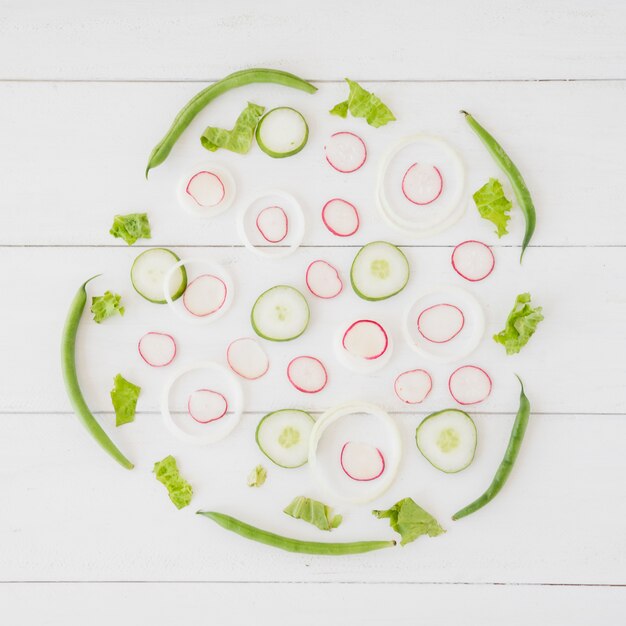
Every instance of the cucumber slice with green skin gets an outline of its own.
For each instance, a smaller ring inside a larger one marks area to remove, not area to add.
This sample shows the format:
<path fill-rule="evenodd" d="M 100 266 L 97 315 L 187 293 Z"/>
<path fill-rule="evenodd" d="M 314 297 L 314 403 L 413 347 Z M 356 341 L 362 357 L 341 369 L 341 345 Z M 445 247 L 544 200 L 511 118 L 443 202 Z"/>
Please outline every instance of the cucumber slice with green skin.
<path fill-rule="evenodd" d="M 408 282 L 410 274 L 409 262 L 403 252 L 396 246 L 384 241 L 376 241 L 365 245 L 359 251 L 353 261 L 350 274 L 351 283 L 354 291 L 360 298 L 370 301 L 380 301 L 391 297 L 401 292 Z"/>
<path fill-rule="evenodd" d="M 428 415 L 416 429 L 416 444 L 423 456 L 436 468 L 446 473 L 458 473 L 470 465 L 474 457 L 477 441 L 477 432 L 475 424 L 469 415 L 463 411 L 455 409 L 448 409 Z"/>
<path fill-rule="evenodd" d="M 163 248 L 152 248 L 138 255 L 132 265 L 130 275 L 132 284 L 137 293 L 150 302 L 166 305 L 166 301 L 163 296 L 164 290 L 164 280 L 166 275 L 174 265 L 180 261 L 179 257 L 170 250 Z M 171 299 L 176 300 L 182 296 L 187 286 L 187 274 L 184 266 L 180 266 L 172 274 L 169 280 Z"/>
<path fill-rule="evenodd" d="M 293 156 L 302 150 L 307 143 L 309 131 L 305 118 L 295 109 L 288 107 L 279 107 L 271 110 L 264 115 L 259 122 L 256 129 L 256 139 L 260 148 L 272 158 L 283 158 Z"/>
<path fill-rule="evenodd" d="M 266 291 L 259 296 L 253 306 L 251 314 L 251 325 L 257 335 L 267 340 L 280 342 L 293 340 L 302 335 L 308 326 L 310 314 L 308 303 L 302 293 L 293 287 L 285 285 L 278 285 Z"/>
<path fill-rule="evenodd" d="M 295 468 L 304 465 L 308 460 L 308 454 L 310 434 L 315 422 L 311 415 L 305 411 L 294 409 L 283 409 L 268 414 L 261 419 L 256 430 L 256 441 L 260 449 L 272 462 L 281 467 L 288 468 Z"/>

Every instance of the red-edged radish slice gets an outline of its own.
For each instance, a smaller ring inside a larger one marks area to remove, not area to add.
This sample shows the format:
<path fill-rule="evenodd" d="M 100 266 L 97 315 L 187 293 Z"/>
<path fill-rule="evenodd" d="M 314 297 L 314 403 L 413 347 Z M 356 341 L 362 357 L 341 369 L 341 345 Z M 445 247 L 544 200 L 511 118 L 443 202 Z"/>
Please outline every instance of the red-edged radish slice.
<path fill-rule="evenodd" d="M 383 473 L 385 469 L 385 461 L 383 456 L 379 449 L 371 445 L 363 443 L 349 441 L 344 444 L 341 451 L 340 460 L 341 466 L 345 474 L 350 478 L 357 481 L 370 481 L 379 478 Z"/>
<path fill-rule="evenodd" d="M 488 374 L 482 369 L 476 366 L 469 365 L 460 367 L 452 373 L 449 379 L 448 385 L 450 393 L 454 400 L 462 405 L 476 404 L 482 402 L 490 395 L 492 387 L 492 381 Z"/>
<path fill-rule="evenodd" d="M 407 199 L 414 204 L 419 205 L 426 205 L 432 203 L 441 195 L 443 188 L 443 179 L 440 170 L 436 167 L 432 165 L 419 163 L 413 163 L 406 171 L 402 180 L 402 192 Z"/>
<path fill-rule="evenodd" d="M 469 281 L 474 282 L 481 281 L 491 274 L 495 266 L 495 258 L 490 247 L 483 243 L 475 240 L 469 240 L 459 244 L 454 248 L 451 259 L 452 265 L 455 271 L 463 278 Z"/>
<path fill-rule="evenodd" d="M 394 382 L 394 390 L 398 398 L 403 402 L 407 404 L 418 404 L 424 401 L 432 389 L 432 379 L 430 375 L 427 371 L 420 369 L 405 371 L 399 375 Z"/>
<path fill-rule="evenodd" d="M 228 409 L 228 403 L 225 397 L 221 393 L 208 389 L 199 389 L 191 393 L 188 400 L 188 411 L 191 417 L 198 423 L 205 424 L 215 421 L 223 417 L 226 413 Z"/>
<path fill-rule="evenodd" d="M 183 303 L 186 309 L 193 315 L 197 317 L 204 317 L 212 314 L 219 310 L 224 304 L 226 300 L 228 290 L 224 281 L 218 277 L 210 274 L 204 274 L 199 276 L 189 283 L 183 295 Z"/>
<path fill-rule="evenodd" d="M 377 359 L 383 355 L 387 349 L 389 342 L 387 334 L 385 330 L 378 322 L 371 320 L 358 320 L 349 326 L 345 332 L 342 339 L 342 345 L 344 349 L 352 355 L 358 357 L 368 360 L 373 360 Z"/>
<path fill-rule="evenodd" d="M 261 210 L 257 216 L 256 221 L 257 228 L 264 239 L 270 243 L 279 243 L 285 239 L 289 230 L 289 221 L 286 213 L 280 206 L 270 206 Z"/>
<path fill-rule="evenodd" d="M 339 295 L 343 288 L 343 283 L 336 268 L 327 262 L 322 260 L 315 260 L 307 267 L 305 279 L 308 289 L 315 296 L 325 299 L 331 299 Z"/>
<path fill-rule="evenodd" d="M 327 229 L 333 234 L 340 237 L 348 237 L 356 233 L 360 225 L 360 220 L 357 208 L 352 204 L 340 198 L 333 198 L 326 203 L 322 209 L 322 220 Z"/>
<path fill-rule="evenodd" d="M 239 338 L 230 343 L 227 349 L 227 361 L 230 368 L 237 374 L 243 378 L 250 380 L 255 380 L 263 376 L 269 370 L 269 360 L 266 353 L 256 340 L 249 338 Z"/>
<path fill-rule="evenodd" d="M 365 143 L 360 137 L 353 133 L 344 131 L 335 133 L 329 139 L 325 147 L 326 159 L 331 166 L 336 170 L 342 173 L 351 173 L 362 167 L 366 160 L 367 156 L 367 151 Z"/>
<path fill-rule="evenodd" d="M 139 354 L 146 363 L 153 367 L 163 367 L 168 365 L 174 360 L 177 350 L 174 338 L 168 334 L 156 332 L 148 332 L 139 340 L 138 347 Z"/>
<path fill-rule="evenodd" d="M 446 343 L 458 335 L 464 327 L 465 321 L 463 312 L 457 307 L 451 304 L 441 303 L 424 309 L 419 315 L 417 321 L 418 332 L 428 341 L 435 343 Z"/>
<path fill-rule="evenodd" d="M 299 391 L 306 393 L 318 393 L 326 386 L 328 379 L 326 368 L 320 360 L 311 356 L 299 356 L 291 360 L 287 367 L 287 377 L 290 383 Z"/>
<path fill-rule="evenodd" d="M 214 207 L 220 203 L 225 198 L 225 188 L 221 179 L 216 173 L 208 171 L 199 171 L 190 178 L 186 187 L 186 192 L 200 207 Z"/>

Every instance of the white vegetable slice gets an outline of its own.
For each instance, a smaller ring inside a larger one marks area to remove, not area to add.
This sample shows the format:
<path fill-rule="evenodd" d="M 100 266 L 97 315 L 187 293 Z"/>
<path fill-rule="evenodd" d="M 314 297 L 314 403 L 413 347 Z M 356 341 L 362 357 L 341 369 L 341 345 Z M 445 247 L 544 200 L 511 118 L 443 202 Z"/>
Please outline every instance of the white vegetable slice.
<path fill-rule="evenodd" d="M 342 341 L 343 348 L 353 356 L 368 360 L 372 360 L 380 358 L 386 351 L 389 343 L 387 334 L 382 325 L 375 321 L 371 320 L 358 320 L 351 325 L 344 333 Z"/>
<path fill-rule="evenodd" d="M 396 379 L 394 383 L 394 390 L 399 399 L 407 404 L 418 404 L 424 401 L 432 389 L 432 379 L 429 373 L 422 369 L 415 369 L 401 373 Z"/>
<path fill-rule="evenodd" d="M 336 268 L 326 261 L 320 260 L 314 260 L 308 267 L 306 271 L 305 280 L 309 291 L 314 295 L 320 298 L 327 299 L 331 299 L 339 295 L 343 289 L 343 283 Z"/>
<path fill-rule="evenodd" d="M 251 324 L 256 334 L 265 339 L 273 341 L 290 341 L 302 335 L 308 326 L 310 313 L 307 301 L 301 293 L 293 287 L 285 285 L 278 285 L 266 291 L 259 296 L 253 306 L 251 314 Z"/>
<path fill-rule="evenodd" d="M 441 195 L 443 188 L 443 178 L 438 168 L 433 165 L 418 163 L 413 163 L 407 170 L 404 175 L 402 181 L 402 191 L 407 199 L 414 204 L 419 205 L 426 205 L 432 203 Z"/>
<path fill-rule="evenodd" d="M 185 210 L 197 217 L 214 217 L 229 208 L 234 200 L 236 189 L 234 181 L 227 169 L 214 163 L 206 163 L 198 165 L 189 171 L 180 181 L 178 192 L 179 203 Z"/>
<path fill-rule="evenodd" d="M 495 266 L 495 258 L 490 247 L 483 243 L 475 240 L 469 240 L 457 245 L 454 249 L 451 259 L 452 265 L 455 271 L 463 278 L 471 282 L 477 282 L 483 280 L 491 274 Z"/>
<path fill-rule="evenodd" d="M 207 171 L 200 171 L 192 176 L 188 182 L 186 188 L 186 193 L 201 207 L 214 207 L 222 201 L 225 195 L 225 188 L 219 176 L 213 172 Z"/>
<path fill-rule="evenodd" d="M 231 342 L 227 349 L 227 361 L 230 367 L 235 373 L 244 378 L 250 380 L 255 380 L 262 377 L 269 370 L 269 360 L 267 355 L 257 341 L 251 338 L 240 338 Z"/>
<path fill-rule="evenodd" d="M 224 305 L 227 295 L 227 287 L 223 280 L 216 276 L 209 274 L 205 274 L 199 276 L 189 283 L 183 295 L 183 303 L 186 309 L 193 315 L 200 317 L 208 316 L 214 313 Z"/>
<path fill-rule="evenodd" d="M 291 360 L 287 368 L 287 376 L 290 383 L 298 390 L 304 393 L 317 393 L 323 390 L 327 383 L 328 379 L 326 368 L 320 360 L 311 356 L 298 356 Z"/>
<path fill-rule="evenodd" d="M 262 452 L 275 464 L 285 468 L 294 468 L 302 466 L 307 462 L 310 436 L 314 423 L 313 417 L 304 411 L 293 409 L 284 409 L 267 414 L 260 420 L 256 432 L 256 441 Z"/>
<path fill-rule="evenodd" d="M 469 405 L 479 403 L 483 401 L 490 395 L 492 388 L 492 381 L 488 374 L 481 368 L 471 365 L 460 367 L 453 372 L 449 379 L 448 385 L 450 393 L 455 401 L 462 405 Z"/>
<path fill-rule="evenodd" d="M 359 214 L 357 208 L 352 204 L 345 200 L 338 198 L 333 198 L 326 203 L 322 210 L 322 220 L 327 229 L 333 234 L 340 237 L 348 237 L 354 234 L 358 231 L 360 224 Z"/>
<path fill-rule="evenodd" d="M 344 445 L 341 451 L 340 460 L 341 466 L 346 475 L 353 480 L 360 481 L 370 481 L 379 478 L 385 470 L 385 460 L 380 450 L 372 445 L 360 442 L 347 441 Z"/>
<path fill-rule="evenodd" d="M 146 363 L 153 367 L 164 367 L 170 364 L 174 360 L 177 350 L 174 338 L 170 334 L 155 332 L 148 332 L 139 340 L 138 347 L 139 354 Z"/>
<path fill-rule="evenodd" d="M 284 210 L 278 206 L 270 206 L 261 210 L 257 216 L 256 221 L 256 225 L 263 238 L 270 243 L 278 243 L 284 240 L 288 233 L 289 227 L 289 222 L 288 217 Z"/>
<path fill-rule="evenodd" d="M 191 417 L 200 424 L 207 424 L 222 418 L 226 413 L 228 409 L 228 403 L 225 397 L 221 393 L 208 389 L 197 389 L 189 396 L 188 403 L 188 411 Z"/>
<path fill-rule="evenodd" d="M 376 241 L 365 245 L 359 250 L 352 263 L 350 275 L 352 287 L 357 295 L 363 299 L 373 301 L 383 300 L 391 297 L 402 291 L 409 280 L 410 270 L 407 258 L 399 248 L 385 241 Z"/>
<path fill-rule="evenodd" d="M 367 151 L 365 143 L 360 137 L 353 133 L 344 131 L 335 133 L 329 138 L 325 147 L 326 159 L 331 166 L 336 170 L 342 173 L 351 173 L 356 171 L 362 167 L 367 158 Z"/>
<path fill-rule="evenodd" d="M 306 121 L 302 114 L 290 107 L 280 107 L 268 111 L 260 120 L 256 130 L 256 139 L 259 146 L 265 153 L 274 158 L 283 158 L 295 155 L 303 149 L 307 142 L 309 131 Z"/>
<path fill-rule="evenodd" d="M 151 248 L 138 255 L 134 261 L 130 271 L 131 282 L 137 293 L 150 302 L 162 304 L 167 303 L 163 293 L 164 287 L 164 277 L 168 276 L 166 289 L 172 300 L 178 300 L 187 286 L 187 274 L 184 266 L 179 264 L 180 258 L 170 250 L 163 248 Z"/>
<path fill-rule="evenodd" d="M 465 322 L 465 318 L 461 309 L 454 305 L 446 303 L 441 303 L 428 307 L 419 313 L 417 320 L 418 332 L 427 340 L 434 343 L 445 343 L 455 338 L 463 329 Z"/>

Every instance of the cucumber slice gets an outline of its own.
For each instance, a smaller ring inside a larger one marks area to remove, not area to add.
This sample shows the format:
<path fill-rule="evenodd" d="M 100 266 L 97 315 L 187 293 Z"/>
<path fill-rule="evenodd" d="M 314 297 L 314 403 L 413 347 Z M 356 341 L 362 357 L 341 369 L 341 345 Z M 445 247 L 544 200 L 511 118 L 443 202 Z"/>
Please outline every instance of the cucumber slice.
<path fill-rule="evenodd" d="M 286 468 L 293 468 L 302 466 L 307 462 L 310 434 L 314 424 L 314 420 L 310 414 L 304 411 L 295 409 L 283 409 L 268 414 L 261 419 L 256 430 L 256 442 L 263 453 L 276 465 Z"/>
<path fill-rule="evenodd" d="M 258 336 L 271 341 L 290 341 L 302 335 L 308 326 L 310 314 L 308 304 L 302 293 L 293 287 L 284 285 L 278 285 L 262 293 L 257 299 L 252 309 L 251 316 L 252 328 Z"/>
<path fill-rule="evenodd" d="M 477 432 L 475 424 L 469 415 L 461 410 L 453 409 L 448 409 L 428 415 L 416 429 L 416 444 L 423 456 L 436 468 L 446 473 L 454 473 L 459 472 L 470 465 L 474 457 L 477 441 Z"/>
<path fill-rule="evenodd" d="M 180 261 L 179 257 L 170 250 L 163 248 L 153 248 L 143 252 L 137 256 L 131 268 L 131 282 L 137 293 L 150 302 L 161 304 L 167 304 L 164 295 L 164 280 L 166 275 L 174 265 Z M 169 281 L 169 292 L 173 301 L 181 297 L 187 286 L 187 275 L 184 265 L 172 272 Z"/>
<path fill-rule="evenodd" d="M 256 139 L 259 146 L 265 153 L 274 158 L 283 158 L 295 155 L 303 149 L 307 142 L 309 130 L 305 118 L 295 109 L 288 107 L 279 107 L 271 110 L 265 114 L 259 122 L 256 129 Z"/>
<path fill-rule="evenodd" d="M 407 284 L 410 274 L 409 263 L 403 252 L 397 247 L 387 242 L 377 241 L 364 245 L 356 255 L 352 264 L 350 276 L 353 289 L 358 296 L 365 300 L 376 301 L 387 299 L 401 292 Z"/>

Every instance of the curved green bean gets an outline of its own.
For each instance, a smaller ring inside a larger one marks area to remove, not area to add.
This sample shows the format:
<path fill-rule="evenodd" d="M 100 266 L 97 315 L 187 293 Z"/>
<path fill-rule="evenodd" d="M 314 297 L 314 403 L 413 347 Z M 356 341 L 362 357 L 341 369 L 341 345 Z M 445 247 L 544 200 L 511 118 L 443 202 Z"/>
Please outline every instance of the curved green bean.
<path fill-rule="evenodd" d="M 469 125 L 481 140 L 498 165 L 506 175 L 511 184 L 518 203 L 525 219 L 525 232 L 522 244 L 522 251 L 520 257 L 520 262 L 535 230 L 536 222 L 536 212 L 532 198 L 524 180 L 518 169 L 501 146 L 489 132 L 477 122 L 473 116 L 465 111 L 461 111 Z"/>
<path fill-rule="evenodd" d="M 506 482 L 510 474 L 519 453 L 530 415 L 530 403 L 524 391 L 524 387 L 521 379 L 517 376 L 521 386 L 520 399 L 519 408 L 512 429 L 508 445 L 501 463 L 490 485 L 484 493 L 477 499 L 453 515 L 452 519 L 457 520 L 473 513 L 483 507 L 496 497 Z"/>
<path fill-rule="evenodd" d="M 302 90 L 309 93 L 313 93 L 318 90 L 314 85 L 290 73 L 279 70 L 260 68 L 252 68 L 233 73 L 207 87 L 198 93 L 180 110 L 166 134 L 151 152 L 145 174 L 147 179 L 150 170 L 164 162 L 177 140 L 199 112 L 213 100 L 222 94 L 232 89 L 254 83 L 273 83 Z"/>
<path fill-rule="evenodd" d="M 102 448 L 107 452 L 119 463 L 127 469 L 133 469 L 133 465 L 120 451 L 114 444 L 93 416 L 86 403 L 79 385 L 76 369 L 75 352 L 76 337 L 79 324 L 87 299 L 86 292 L 86 284 L 98 276 L 94 276 L 83 283 L 78 290 L 71 304 L 62 335 L 61 358 L 62 371 L 68 396 L 79 419 Z"/>
<path fill-rule="evenodd" d="M 230 516 L 221 513 L 208 511 L 198 511 L 197 514 L 202 515 L 212 520 L 224 528 L 248 539 L 284 550 L 297 553 L 327 555 L 343 555 L 363 553 L 397 545 L 395 541 L 369 541 L 333 543 L 321 542 L 303 541 L 279 535 L 257 528 Z"/>

